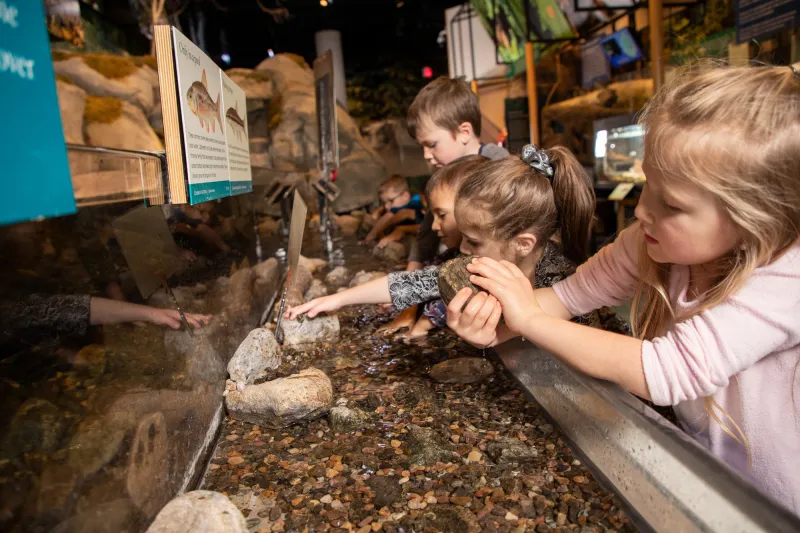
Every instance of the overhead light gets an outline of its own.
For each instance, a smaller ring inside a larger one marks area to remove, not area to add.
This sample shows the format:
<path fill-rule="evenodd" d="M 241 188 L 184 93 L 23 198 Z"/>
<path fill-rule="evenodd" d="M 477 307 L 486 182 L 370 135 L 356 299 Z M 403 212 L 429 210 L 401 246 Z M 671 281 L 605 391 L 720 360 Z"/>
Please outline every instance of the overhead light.
<path fill-rule="evenodd" d="M 404 5 L 404 1 L 400 0 L 402 1 L 397 2 L 396 5 L 397 8 L 402 8 Z"/>
<path fill-rule="evenodd" d="M 229 64 L 230 64 L 231 58 L 229 54 L 225 53 L 221 55 L 221 59 L 224 63 Z"/>
<path fill-rule="evenodd" d="M 326 0 L 320 0 L 320 5 L 323 7 L 327 7 L 328 5 L 328 1 Z"/>
<path fill-rule="evenodd" d="M 433 72 L 431 67 L 427 66 L 424 66 L 422 72 L 423 78 L 428 79 L 432 78 L 433 76 Z"/>
<path fill-rule="evenodd" d="M 268 56 L 271 58 L 275 56 L 273 49 L 268 49 Z"/>

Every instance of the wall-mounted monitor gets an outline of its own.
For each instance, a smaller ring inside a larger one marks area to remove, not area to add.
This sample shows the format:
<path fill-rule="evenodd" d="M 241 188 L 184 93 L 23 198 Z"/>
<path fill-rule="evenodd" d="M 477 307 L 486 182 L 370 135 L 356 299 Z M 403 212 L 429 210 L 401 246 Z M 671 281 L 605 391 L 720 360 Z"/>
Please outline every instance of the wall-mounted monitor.
<path fill-rule="evenodd" d="M 636 42 L 632 34 L 628 28 L 624 28 L 609 35 L 601 39 L 599 43 L 612 68 L 618 68 L 643 59 L 642 51 Z"/>

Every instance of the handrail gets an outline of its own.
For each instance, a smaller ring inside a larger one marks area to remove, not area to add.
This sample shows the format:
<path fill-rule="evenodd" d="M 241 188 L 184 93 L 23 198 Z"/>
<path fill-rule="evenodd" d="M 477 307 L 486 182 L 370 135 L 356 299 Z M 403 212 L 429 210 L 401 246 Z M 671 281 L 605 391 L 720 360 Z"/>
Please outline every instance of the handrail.
<path fill-rule="evenodd" d="M 771 533 L 800 531 L 800 519 L 761 493 L 740 475 L 727 467 L 689 437 L 639 400 L 619 387 L 587 376 L 571 368 L 534 345 L 517 339 L 494 348 L 508 370 L 520 384 L 551 416 L 574 446 L 574 450 L 586 459 L 599 478 L 606 481 L 632 511 L 632 518 L 642 529 L 669 532 Z"/>

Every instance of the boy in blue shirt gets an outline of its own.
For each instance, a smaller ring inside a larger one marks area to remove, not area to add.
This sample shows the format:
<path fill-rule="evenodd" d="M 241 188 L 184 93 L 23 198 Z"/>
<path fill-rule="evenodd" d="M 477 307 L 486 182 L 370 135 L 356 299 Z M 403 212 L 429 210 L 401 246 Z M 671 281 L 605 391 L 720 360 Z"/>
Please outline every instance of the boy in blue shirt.
<path fill-rule="evenodd" d="M 374 241 L 379 235 L 388 232 L 378 243 L 378 247 L 383 248 L 391 242 L 401 240 L 405 234 L 416 234 L 425 215 L 425 209 L 420 195 L 411 195 L 404 177 L 397 175 L 393 175 L 381 184 L 378 191 L 381 207 L 373 216 L 380 216 L 375 225 L 365 238 L 366 242 Z"/>

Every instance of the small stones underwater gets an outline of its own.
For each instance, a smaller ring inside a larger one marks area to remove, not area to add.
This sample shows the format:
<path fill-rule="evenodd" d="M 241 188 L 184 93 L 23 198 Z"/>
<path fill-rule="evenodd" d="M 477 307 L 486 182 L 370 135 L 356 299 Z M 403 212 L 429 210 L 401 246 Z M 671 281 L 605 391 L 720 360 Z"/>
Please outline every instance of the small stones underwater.
<path fill-rule="evenodd" d="M 613 494 L 602 489 L 568 447 L 563 436 L 546 419 L 543 411 L 516 389 L 497 358 L 468 346 L 448 332 L 437 332 L 424 341 L 407 344 L 376 335 L 375 330 L 391 318 L 391 313 L 376 313 L 374 305 L 344 309 L 339 312 L 340 341 L 303 346 L 303 351 L 283 348 L 293 374 L 312 367 L 327 374 L 333 387 L 333 403 L 326 415 L 279 429 L 254 424 L 231 415 L 223 424 L 220 439 L 200 488 L 225 493 L 242 513 L 251 532 L 289 531 L 424 532 L 446 531 L 535 532 L 569 532 L 636 531 Z"/>

